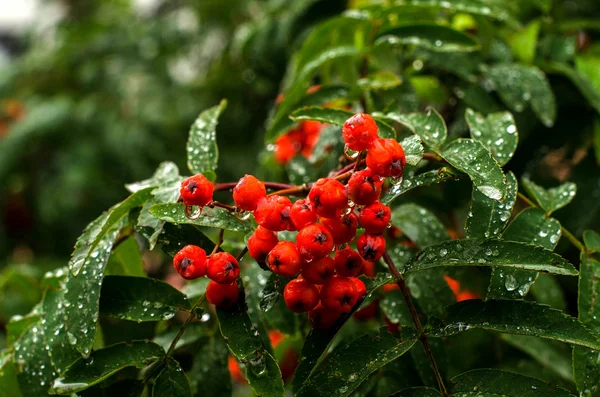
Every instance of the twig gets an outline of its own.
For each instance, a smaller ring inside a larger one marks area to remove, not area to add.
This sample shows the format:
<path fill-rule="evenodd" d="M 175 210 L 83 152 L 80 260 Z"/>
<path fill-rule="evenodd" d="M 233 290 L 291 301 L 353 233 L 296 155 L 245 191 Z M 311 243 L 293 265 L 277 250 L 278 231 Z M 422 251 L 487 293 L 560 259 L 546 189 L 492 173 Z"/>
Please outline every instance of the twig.
<path fill-rule="evenodd" d="M 292 186 L 292 187 L 276 191 L 273 192 L 268 194 L 269 196 L 274 195 L 279 195 L 283 196 L 292 195 L 303 195 L 309 192 L 312 185 L 313 184 L 302 184 L 304 185 L 296 186 Z"/>
<path fill-rule="evenodd" d="M 215 201 L 213 201 L 206 205 L 210 208 L 219 207 L 225 209 L 230 212 L 235 212 L 238 210 L 237 207 L 229 205 Z"/>
<path fill-rule="evenodd" d="M 426 160 L 444 163 L 447 163 L 447 161 L 440 156 L 436 154 L 432 153 L 424 153 L 423 155 L 423 159 Z"/>
<path fill-rule="evenodd" d="M 448 393 L 427 338 L 411 296 L 410 291 L 404 279 L 404 278 L 395 265 L 387 252 L 385 252 L 383 258 L 389 268 L 391 273 L 397 279 L 397 284 L 401 290 L 410 312 L 411 317 L 419 335 L 418 338 L 422 345 L 429 359 L 431 367 L 433 371 L 441 393 L 443 397 L 447 397 Z"/>
<path fill-rule="evenodd" d="M 225 229 L 221 229 L 218 236 L 218 239 L 210 255 L 212 255 L 211 256 L 217 252 L 221 245 L 222 244 L 224 235 Z"/>

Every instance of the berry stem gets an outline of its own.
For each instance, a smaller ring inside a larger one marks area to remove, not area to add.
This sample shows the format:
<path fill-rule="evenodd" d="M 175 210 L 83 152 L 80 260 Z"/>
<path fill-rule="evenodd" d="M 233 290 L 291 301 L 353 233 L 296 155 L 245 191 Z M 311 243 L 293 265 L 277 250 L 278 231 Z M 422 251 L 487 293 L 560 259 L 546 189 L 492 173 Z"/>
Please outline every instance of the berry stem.
<path fill-rule="evenodd" d="M 418 339 L 422 344 L 430 362 L 430 365 L 434 373 L 440 391 L 443 397 L 447 397 L 448 393 L 441 374 L 434 357 L 426 335 L 411 296 L 409 288 L 406 283 L 404 278 L 395 265 L 387 252 L 383 253 L 383 259 L 388 266 L 392 275 L 397 279 L 397 284 L 401 290 L 410 312 L 411 317 L 418 332 Z"/>
<path fill-rule="evenodd" d="M 212 201 L 206 205 L 210 208 L 219 207 L 225 209 L 230 212 L 234 212 L 237 211 L 237 207 L 229 205 L 215 201 Z"/>
<path fill-rule="evenodd" d="M 225 229 L 220 229 L 220 230 L 217 241 L 210 255 L 212 255 L 211 256 L 217 252 L 223 242 L 223 240 Z"/>
<path fill-rule="evenodd" d="M 300 196 L 305 194 L 309 192 L 312 185 L 313 184 L 302 184 L 304 185 L 296 186 L 291 185 L 289 186 L 291 187 L 280 190 L 275 191 L 268 194 L 269 196 L 274 195 L 286 196 L 291 195 L 298 195 Z"/>

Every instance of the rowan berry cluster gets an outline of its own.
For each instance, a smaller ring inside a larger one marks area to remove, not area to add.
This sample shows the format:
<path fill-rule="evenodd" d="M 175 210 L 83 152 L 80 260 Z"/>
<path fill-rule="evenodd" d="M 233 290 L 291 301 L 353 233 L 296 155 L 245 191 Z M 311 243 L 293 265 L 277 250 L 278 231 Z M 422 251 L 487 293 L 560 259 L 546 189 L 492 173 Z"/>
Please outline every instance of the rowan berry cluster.
<path fill-rule="evenodd" d="M 260 265 L 281 276 L 293 278 L 285 287 L 283 296 L 287 307 L 295 312 L 307 312 L 314 327 L 329 327 L 344 313 L 349 312 L 367 293 L 365 286 L 358 276 L 373 268 L 373 264 L 385 253 L 386 243 L 383 233 L 390 224 L 391 210 L 379 201 L 385 177 L 401 177 L 406 163 L 403 147 L 395 140 L 378 138 L 378 126 L 371 116 L 359 113 L 347 120 L 342 129 L 343 138 L 348 149 L 366 153 L 367 168 L 360 170 L 362 156 L 357 158 L 355 170 L 349 174 L 319 179 L 312 185 L 306 197 L 293 202 L 286 196 L 275 193 L 268 195 L 265 184 L 250 174 L 241 178 L 233 190 L 233 199 L 238 210 L 253 212 L 258 226 L 247 242 L 248 252 Z M 189 245 L 176 255 L 173 265 L 184 278 L 193 278 L 206 274 L 212 279 L 206 294 L 208 301 L 222 307 L 229 305 L 237 299 L 237 287 L 234 281 L 240 271 L 234 257 L 226 253 L 212 254 L 207 261 L 205 252 L 198 247 L 193 247 L 194 256 Z M 200 174 L 182 181 L 181 196 L 186 205 L 205 206 L 212 201 L 214 186 Z M 280 240 L 277 232 L 296 231 L 295 241 Z M 364 231 L 356 238 L 359 227 Z M 356 250 L 351 247 L 355 239 Z M 205 272 L 201 266 L 209 266 Z M 347 179 L 346 185 L 340 182 Z"/>

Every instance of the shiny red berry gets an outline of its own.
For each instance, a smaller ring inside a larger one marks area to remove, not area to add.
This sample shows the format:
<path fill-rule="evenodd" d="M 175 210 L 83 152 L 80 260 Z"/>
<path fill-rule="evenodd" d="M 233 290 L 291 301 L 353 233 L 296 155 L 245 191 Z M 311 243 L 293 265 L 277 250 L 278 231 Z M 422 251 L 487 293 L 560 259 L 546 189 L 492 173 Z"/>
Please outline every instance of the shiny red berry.
<path fill-rule="evenodd" d="M 369 114 L 358 113 L 349 118 L 344 124 L 342 128 L 342 132 L 343 138 L 348 148 L 357 151 L 362 151 L 368 149 L 371 144 L 377 137 L 378 128 L 374 119 Z"/>
<path fill-rule="evenodd" d="M 305 264 L 304 265 L 301 274 L 303 278 L 309 282 L 314 284 L 321 285 L 334 275 L 335 271 L 335 267 L 334 262 L 332 258 L 328 256 Z"/>
<path fill-rule="evenodd" d="M 309 199 L 312 206 L 319 216 L 327 218 L 334 218 L 339 217 L 348 204 L 348 198 L 345 186 L 337 180 L 329 178 L 321 178 L 313 185 L 309 193 Z"/>
<path fill-rule="evenodd" d="M 230 284 L 236 280 L 240 273 L 240 268 L 238 262 L 234 256 L 226 252 L 217 252 L 209 257 L 207 264 L 207 276 L 214 281 L 221 284 Z"/>
<path fill-rule="evenodd" d="M 327 329 L 334 325 L 340 317 L 342 313 L 338 312 L 338 311 L 323 307 L 321 304 L 318 304 L 316 308 L 310 311 L 309 312 L 309 319 L 313 328 L 318 329 Z"/>
<path fill-rule="evenodd" d="M 376 234 L 383 233 L 388 226 L 391 218 L 391 211 L 389 207 L 379 202 L 375 202 L 364 207 L 360 214 L 359 220 L 361 225 L 368 234 Z"/>
<path fill-rule="evenodd" d="M 221 284 L 211 280 L 208 285 L 206 289 L 206 298 L 209 303 L 213 304 L 218 307 L 224 308 L 228 308 L 234 305 L 238 301 L 239 293 L 238 286 L 236 282 L 229 284 Z"/>
<path fill-rule="evenodd" d="M 340 218 L 322 218 L 321 220 L 322 224 L 330 230 L 333 236 L 335 245 L 338 246 L 348 243 L 356 237 L 356 233 L 358 226 L 358 218 L 353 212 L 345 215 Z"/>
<path fill-rule="evenodd" d="M 300 273 L 302 265 L 299 252 L 296 246 L 293 242 L 285 241 L 280 241 L 269 253 L 267 257 L 267 266 L 275 273 L 287 277 L 293 277 Z"/>
<path fill-rule="evenodd" d="M 350 277 L 350 278 L 354 283 L 357 289 L 357 295 L 358 299 L 360 299 L 366 295 L 367 291 L 365 284 L 359 279 L 355 277 Z"/>
<path fill-rule="evenodd" d="M 259 201 L 254 214 L 255 219 L 257 223 L 267 229 L 274 231 L 293 230 L 293 226 L 290 219 L 290 211 L 292 203 L 287 197 L 276 195 L 271 195 Z"/>
<path fill-rule="evenodd" d="M 259 201 L 266 197 L 266 189 L 264 184 L 254 176 L 248 174 L 241 178 L 233 190 L 233 198 L 237 207 L 247 211 L 254 211 L 256 208 Z"/>
<path fill-rule="evenodd" d="M 366 260 L 370 262 L 374 262 L 380 259 L 385 251 L 386 247 L 386 243 L 385 238 L 381 235 L 376 235 L 364 233 L 357 240 L 357 249 L 360 255 Z"/>
<path fill-rule="evenodd" d="M 349 277 L 335 276 L 330 279 L 322 286 L 320 294 L 321 303 L 324 307 L 341 312 L 349 312 L 358 300 L 358 292 L 355 284 Z"/>
<path fill-rule="evenodd" d="M 310 201 L 305 199 L 301 199 L 296 201 L 292 206 L 290 211 L 290 215 L 291 221 L 296 230 L 299 230 L 306 226 L 317 222 L 317 214 L 313 209 Z"/>
<path fill-rule="evenodd" d="M 363 268 L 363 264 L 364 260 L 356 251 L 348 247 L 337 251 L 333 259 L 335 268 L 338 274 L 342 276 L 350 277 L 354 277 L 362 274 Z"/>
<path fill-rule="evenodd" d="M 378 175 L 374 173 L 371 169 L 368 168 L 364 170 L 356 172 L 351 176 L 348 182 L 348 194 L 353 202 L 359 205 L 367 205 L 379 199 L 381 193 L 384 180 Z"/>
<path fill-rule="evenodd" d="M 286 306 L 291 310 L 295 312 L 304 312 L 314 309 L 319 302 L 319 291 L 317 287 L 306 280 L 302 279 L 294 279 L 287 284 L 283 293 Z"/>
<path fill-rule="evenodd" d="M 250 256 L 255 259 L 259 263 L 264 263 L 268 254 L 278 243 L 278 238 L 276 233 L 259 225 L 248 240 L 247 246 Z"/>
<path fill-rule="evenodd" d="M 296 243 L 300 254 L 303 260 L 308 261 L 325 257 L 330 254 L 333 249 L 334 245 L 333 237 L 328 228 L 320 224 L 313 224 L 307 226 L 300 230 L 296 237 Z"/>
<path fill-rule="evenodd" d="M 190 280 L 205 276 L 207 272 L 207 259 L 205 250 L 195 245 L 187 245 L 180 250 L 173 258 L 173 265 L 177 272 L 184 278 Z"/>
<path fill-rule="evenodd" d="M 198 174 L 187 178 L 182 181 L 180 191 L 181 197 L 185 205 L 191 205 L 204 206 L 212 201 L 214 186 L 203 174 Z"/>
<path fill-rule="evenodd" d="M 371 169 L 375 174 L 386 177 L 401 177 L 403 173 L 406 162 L 406 159 L 404 151 L 402 147 L 395 139 L 390 138 L 388 139 L 377 139 L 368 150 L 366 161 L 367 167 Z"/>
<path fill-rule="evenodd" d="M 371 278 L 375 277 L 376 273 L 375 264 L 374 262 L 370 262 L 363 259 L 363 274 Z"/>

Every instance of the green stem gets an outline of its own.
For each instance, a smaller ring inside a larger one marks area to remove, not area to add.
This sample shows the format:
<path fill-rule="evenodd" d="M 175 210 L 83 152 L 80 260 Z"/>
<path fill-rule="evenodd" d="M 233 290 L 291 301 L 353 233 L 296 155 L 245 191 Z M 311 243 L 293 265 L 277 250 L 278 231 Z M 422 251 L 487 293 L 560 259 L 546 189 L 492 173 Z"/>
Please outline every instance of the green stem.
<path fill-rule="evenodd" d="M 178 333 L 173 340 L 164 358 L 165 359 L 171 355 L 175 349 L 178 342 L 181 338 L 186 329 L 196 316 L 195 311 L 203 302 L 205 298 L 205 294 L 202 294 L 198 300 L 194 305 L 191 310 L 191 311 L 186 320 L 180 328 Z"/>

